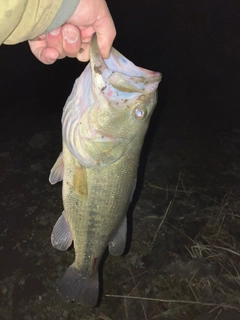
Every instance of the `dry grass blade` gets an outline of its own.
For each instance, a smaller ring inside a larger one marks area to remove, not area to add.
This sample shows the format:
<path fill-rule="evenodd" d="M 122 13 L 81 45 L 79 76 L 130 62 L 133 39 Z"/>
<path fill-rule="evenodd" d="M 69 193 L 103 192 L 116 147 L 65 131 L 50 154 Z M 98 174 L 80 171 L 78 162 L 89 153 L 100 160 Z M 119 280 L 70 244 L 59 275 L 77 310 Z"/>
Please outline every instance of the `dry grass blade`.
<path fill-rule="evenodd" d="M 214 241 L 212 245 L 212 247 L 214 247 L 218 239 L 220 233 L 222 229 L 223 224 L 225 219 L 225 215 L 224 215 L 221 222 L 220 226 L 218 230 L 218 232 Z"/>
<path fill-rule="evenodd" d="M 121 284 L 122 286 L 122 284 L 131 280 L 132 280 L 132 276 L 131 278 L 126 279 L 118 283 Z M 148 272 L 146 271 L 142 272 L 141 273 L 134 276 L 135 279 L 140 276 L 141 276 L 146 273 Z"/>
<path fill-rule="evenodd" d="M 175 200 L 179 187 L 179 184 L 181 180 L 181 173 L 180 171 L 178 178 L 177 184 L 175 189 L 173 201 Z M 186 193 L 185 189 L 184 192 Z"/>
<path fill-rule="evenodd" d="M 235 310 L 240 311 L 240 308 L 238 308 L 234 306 L 222 303 L 210 303 L 198 301 L 184 300 L 170 300 L 154 298 L 150 298 L 134 296 L 115 295 L 106 295 L 106 297 L 121 298 L 133 299 L 138 300 L 152 301 L 166 303 L 179 303 L 193 305 L 210 306 L 215 307 L 219 307 L 227 309 L 231 309 Z"/>
<path fill-rule="evenodd" d="M 153 247 L 153 245 L 156 239 L 158 233 L 163 223 L 164 222 L 167 215 L 170 210 L 170 209 L 172 205 L 172 201 L 170 201 L 170 202 L 163 217 L 162 221 L 161 221 L 155 234 L 152 242 L 150 246 L 150 253 Z"/>
<path fill-rule="evenodd" d="M 228 212 L 224 214 L 227 216 L 229 216 L 233 218 L 231 219 L 236 219 L 236 218 L 240 219 L 240 215 L 236 214 L 231 211 L 230 213 Z"/>
<path fill-rule="evenodd" d="M 195 297 L 196 301 L 198 301 L 199 303 L 199 301 L 193 288 L 192 285 L 188 285 L 188 286 L 192 292 L 194 297 Z"/>
<path fill-rule="evenodd" d="M 124 299 L 124 306 L 125 316 L 126 320 L 129 320 L 128 312 L 127 301 L 125 297 Z"/>
<path fill-rule="evenodd" d="M 221 313 L 222 313 L 222 309 L 220 309 L 217 315 L 214 320 L 217 320 Z"/>
<path fill-rule="evenodd" d="M 133 281 L 136 288 L 137 288 L 136 282 L 134 277 L 132 273 L 130 265 L 128 265 L 128 269 Z M 147 317 L 145 309 L 142 301 L 140 301 L 141 303 L 142 308 L 144 315 L 145 320 L 147 320 Z M 126 301 L 125 303 L 127 303 Z"/>
<path fill-rule="evenodd" d="M 166 217 L 169 212 L 176 197 L 180 181 L 181 181 L 181 173 L 180 171 L 179 175 L 174 195 L 173 200 L 170 201 L 165 213 L 162 220 L 159 225 L 157 230 L 155 234 L 152 242 L 150 248 L 150 253 L 152 249 L 158 233 L 162 225 L 165 220 Z"/>
<path fill-rule="evenodd" d="M 199 193 L 198 189 L 199 190 L 206 191 L 207 193 L 207 188 L 201 188 L 196 187 L 186 190 L 185 188 L 183 189 L 178 189 L 177 192 L 180 193 L 190 194 L 193 193 Z M 174 188 L 167 188 L 158 186 L 151 183 L 148 184 L 148 185 L 153 188 L 158 189 L 164 191 L 176 192 L 176 189 Z"/>
<path fill-rule="evenodd" d="M 105 315 L 101 312 L 100 311 L 99 318 L 99 319 L 108 320 L 112 320 L 112 319 Z"/>
<path fill-rule="evenodd" d="M 187 287 L 191 285 L 192 282 L 196 276 L 200 269 L 199 267 L 190 279 L 188 283 Z"/>
<path fill-rule="evenodd" d="M 204 250 L 214 252 L 217 254 L 219 253 L 214 249 L 218 249 L 229 252 L 230 253 L 231 253 L 240 257 L 240 253 L 237 252 L 231 249 L 219 246 L 214 246 L 214 248 L 211 247 L 213 246 L 205 245 L 200 245 L 201 250 L 204 251 Z"/>
<path fill-rule="evenodd" d="M 163 187 L 155 185 L 156 184 L 149 183 L 148 185 L 153 188 L 156 189 L 168 192 L 174 192 L 175 194 L 178 193 L 183 193 L 187 195 L 188 196 L 194 193 L 198 193 L 200 195 L 204 196 L 204 197 L 209 199 L 213 201 L 215 204 L 220 205 L 220 202 L 204 193 L 202 192 L 207 192 L 208 190 L 207 188 L 193 187 L 192 187 L 188 189 L 184 187 L 182 188 L 184 189 L 177 189 L 172 187 L 172 188 L 167 187 Z M 181 173 L 180 174 L 181 176 Z"/>

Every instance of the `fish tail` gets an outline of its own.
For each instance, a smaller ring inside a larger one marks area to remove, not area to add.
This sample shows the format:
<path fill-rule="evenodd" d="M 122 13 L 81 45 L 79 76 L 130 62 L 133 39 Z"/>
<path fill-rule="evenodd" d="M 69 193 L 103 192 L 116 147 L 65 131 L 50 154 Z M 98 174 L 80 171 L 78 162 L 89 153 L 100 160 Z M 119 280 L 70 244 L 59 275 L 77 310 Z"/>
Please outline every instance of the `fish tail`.
<path fill-rule="evenodd" d="M 76 268 L 72 264 L 67 270 L 64 275 L 57 289 L 58 292 L 66 302 L 75 301 L 82 305 L 94 307 L 97 304 L 99 291 L 99 281 L 97 272 L 92 276 L 88 278 L 83 278 Z"/>

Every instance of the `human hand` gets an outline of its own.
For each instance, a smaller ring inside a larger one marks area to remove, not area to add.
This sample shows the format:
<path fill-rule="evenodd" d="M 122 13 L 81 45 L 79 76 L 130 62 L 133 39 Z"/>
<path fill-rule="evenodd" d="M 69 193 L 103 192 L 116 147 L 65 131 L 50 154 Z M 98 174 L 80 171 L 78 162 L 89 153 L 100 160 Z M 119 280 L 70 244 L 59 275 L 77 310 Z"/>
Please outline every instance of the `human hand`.
<path fill-rule="evenodd" d="M 108 58 L 109 56 L 111 47 L 116 34 L 115 26 L 105 0 L 80 0 L 79 4 L 74 13 L 69 19 L 66 24 L 46 34 L 41 36 L 34 40 L 29 42 L 30 48 L 34 55 L 42 62 L 46 64 L 53 64 L 57 59 L 61 59 L 67 56 L 70 57 L 76 57 L 80 61 L 89 61 L 89 49 L 92 35 L 96 32 L 100 51 L 103 58 Z"/>

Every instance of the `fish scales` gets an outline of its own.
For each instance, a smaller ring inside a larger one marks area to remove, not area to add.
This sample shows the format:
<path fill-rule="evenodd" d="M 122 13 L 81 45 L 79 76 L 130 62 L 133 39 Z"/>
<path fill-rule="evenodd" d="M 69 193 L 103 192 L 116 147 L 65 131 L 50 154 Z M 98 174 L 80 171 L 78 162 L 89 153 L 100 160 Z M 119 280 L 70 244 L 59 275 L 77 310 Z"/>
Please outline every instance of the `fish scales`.
<path fill-rule="evenodd" d="M 104 250 L 105 250 L 115 228 L 121 224 L 123 217 L 127 210 L 135 185 L 135 181 L 137 170 L 133 154 L 121 158 L 107 167 L 99 168 L 85 168 L 88 184 L 88 197 L 79 197 L 78 193 L 74 190 L 74 182 L 70 180 L 75 178 L 69 173 L 69 179 L 63 180 L 63 194 L 66 194 L 66 198 L 64 208 L 68 215 L 68 221 L 73 234 L 74 244 L 76 255 L 74 266 L 80 271 L 84 277 L 88 277 L 92 273 L 91 266 L 96 257 L 99 263 Z M 69 165 L 66 169 L 66 176 L 68 172 L 73 167 L 72 162 L 77 161 L 64 146 L 63 150 L 66 161 Z M 85 261 L 86 257 L 90 256 L 92 261 Z M 80 228 L 74 228 L 77 224 Z"/>
<path fill-rule="evenodd" d="M 52 169 L 49 177 L 50 183 L 54 184 L 62 180 L 63 184 L 62 194 L 64 210 L 54 227 L 51 237 L 52 244 L 55 248 L 64 251 L 74 242 L 75 260 L 65 273 L 57 289 L 65 301 L 75 301 L 83 305 L 93 306 L 97 304 L 99 291 L 98 268 L 102 256 L 107 247 L 111 255 L 120 255 L 124 253 L 127 233 L 127 225 L 126 214 L 135 189 L 139 157 L 151 116 L 157 102 L 156 90 L 161 79 L 160 73 L 147 70 L 136 66 L 113 48 L 108 59 L 103 60 L 100 55 L 96 35 L 94 35 L 90 47 L 90 62 L 80 77 L 76 80 L 72 92 L 65 105 L 62 118 L 63 150 Z"/>

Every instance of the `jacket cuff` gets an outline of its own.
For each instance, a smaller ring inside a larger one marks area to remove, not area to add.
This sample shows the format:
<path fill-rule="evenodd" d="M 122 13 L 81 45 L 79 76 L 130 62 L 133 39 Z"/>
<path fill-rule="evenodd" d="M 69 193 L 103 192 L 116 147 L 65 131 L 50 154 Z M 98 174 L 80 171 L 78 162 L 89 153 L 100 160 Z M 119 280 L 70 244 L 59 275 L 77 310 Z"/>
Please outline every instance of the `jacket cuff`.
<path fill-rule="evenodd" d="M 78 5 L 80 1 L 81 0 L 63 0 L 62 4 L 55 17 L 49 26 L 44 33 L 46 33 L 51 31 L 59 27 L 68 21 L 68 19 L 72 16 Z"/>

